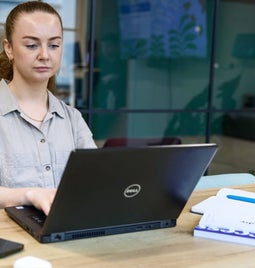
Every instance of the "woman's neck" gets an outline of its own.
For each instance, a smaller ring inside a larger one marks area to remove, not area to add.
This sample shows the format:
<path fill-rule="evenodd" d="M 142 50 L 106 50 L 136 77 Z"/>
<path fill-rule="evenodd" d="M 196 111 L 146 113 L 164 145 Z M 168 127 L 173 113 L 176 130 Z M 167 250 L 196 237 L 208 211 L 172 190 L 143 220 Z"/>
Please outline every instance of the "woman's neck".
<path fill-rule="evenodd" d="M 36 87 L 36 85 L 35 84 L 33 88 L 31 85 L 22 84 L 18 84 L 14 81 L 13 81 L 9 83 L 9 85 L 10 89 L 13 93 L 17 100 L 20 109 L 23 114 L 29 118 L 34 120 L 38 122 L 43 121 L 48 111 L 48 91 L 45 84 L 45 87 L 41 85 Z"/>
<path fill-rule="evenodd" d="M 35 103 L 43 105 L 48 103 L 48 96 L 47 83 L 24 83 L 13 80 L 9 83 L 9 87 L 19 102 L 30 103 Z"/>

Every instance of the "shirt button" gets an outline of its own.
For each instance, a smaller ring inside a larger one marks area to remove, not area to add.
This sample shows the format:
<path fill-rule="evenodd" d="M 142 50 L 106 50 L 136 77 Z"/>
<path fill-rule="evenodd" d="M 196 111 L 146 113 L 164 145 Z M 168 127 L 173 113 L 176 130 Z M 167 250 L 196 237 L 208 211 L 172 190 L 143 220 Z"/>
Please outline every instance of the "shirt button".
<path fill-rule="evenodd" d="M 49 166 L 47 166 L 45 167 L 46 171 L 50 171 L 51 167 Z"/>
<path fill-rule="evenodd" d="M 45 139 L 41 139 L 40 141 L 41 143 L 45 143 Z"/>

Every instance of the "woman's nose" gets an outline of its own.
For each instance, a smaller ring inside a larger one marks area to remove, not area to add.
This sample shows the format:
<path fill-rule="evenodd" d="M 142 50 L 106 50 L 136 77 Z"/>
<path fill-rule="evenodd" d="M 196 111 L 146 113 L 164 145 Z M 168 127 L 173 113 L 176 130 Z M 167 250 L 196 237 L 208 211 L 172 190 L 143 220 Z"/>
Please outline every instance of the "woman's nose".
<path fill-rule="evenodd" d="M 47 46 L 42 46 L 39 51 L 38 59 L 41 60 L 48 60 L 49 57 L 48 50 Z"/>

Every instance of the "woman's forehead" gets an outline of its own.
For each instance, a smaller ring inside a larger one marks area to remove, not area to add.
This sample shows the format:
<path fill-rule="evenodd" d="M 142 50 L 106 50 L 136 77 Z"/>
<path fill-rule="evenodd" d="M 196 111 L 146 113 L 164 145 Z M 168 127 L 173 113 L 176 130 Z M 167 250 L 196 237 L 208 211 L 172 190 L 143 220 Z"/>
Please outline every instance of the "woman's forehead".
<path fill-rule="evenodd" d="M 52 14 L 44 12 L 41 12 L 37 11 L 39 12 L 27 13 L 22 13 L 17 19 L 14 25 L 14 32 L 27 35 L 61 35 L 62 37 L 62 29 L 60 21 L 57 15 Z"/>

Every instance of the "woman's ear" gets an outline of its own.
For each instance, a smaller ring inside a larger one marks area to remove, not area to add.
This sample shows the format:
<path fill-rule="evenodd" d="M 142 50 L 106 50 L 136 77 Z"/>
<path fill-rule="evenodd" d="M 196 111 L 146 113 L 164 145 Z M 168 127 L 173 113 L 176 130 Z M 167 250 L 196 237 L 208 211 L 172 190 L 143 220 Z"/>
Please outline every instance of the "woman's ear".
<path fill-rule="evenodd" d="M 13 54 L 12 47 L 8 40 L 6 39 L 4 39 L 3 44 L 4 49 L 6 54 L 8 57 L 10 62 L 13 61 Z"/>

